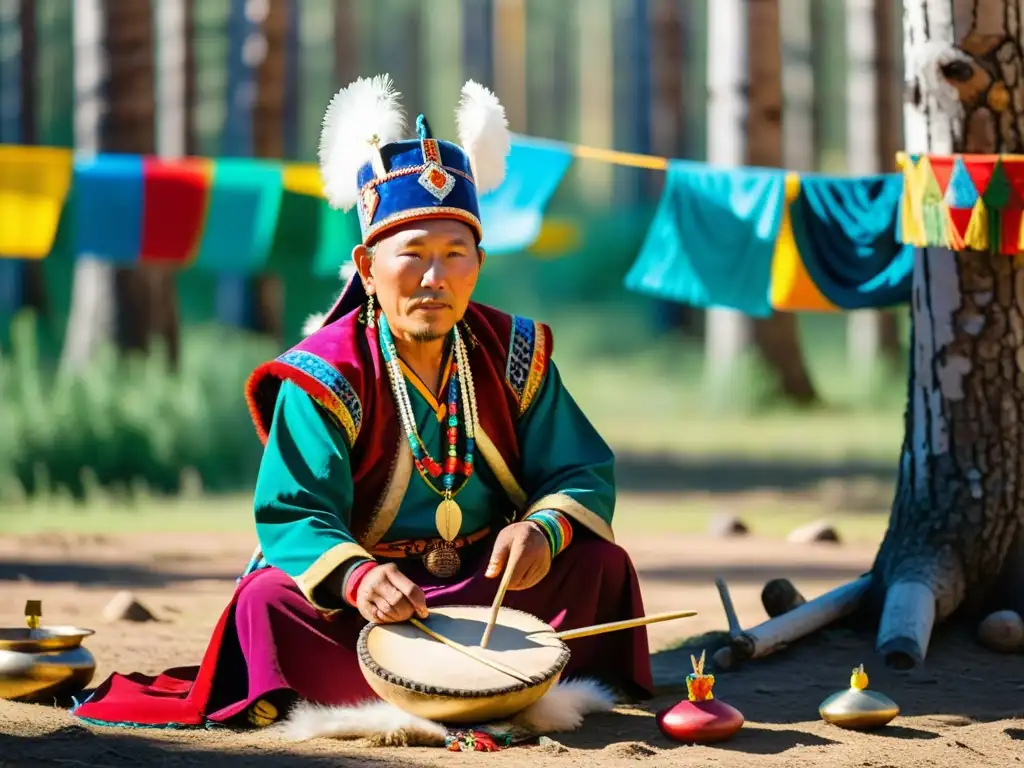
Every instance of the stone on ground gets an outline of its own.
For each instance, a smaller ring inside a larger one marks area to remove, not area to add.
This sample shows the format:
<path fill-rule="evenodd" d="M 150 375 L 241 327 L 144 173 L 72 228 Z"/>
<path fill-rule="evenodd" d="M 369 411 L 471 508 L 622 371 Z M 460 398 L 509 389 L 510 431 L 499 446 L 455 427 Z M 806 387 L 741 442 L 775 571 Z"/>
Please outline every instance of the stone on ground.
<path fill-rule="evenodd" d="M 133 593 L 129 591 L 121 591 L 104 607 L 103 618 L 109 622 L 123 621 L 140 622 L 154 621 L 157 619 L 148 608 L 136 599 Z"/>
<path fill-rule="evenodd" d="M 788 542 L 801 544 L 826 542 L 829 543 L 840 543 L 840 539 L 837 531 L 833 525 L 824 520 L 819 520 L 797 528 L 791 531 L 787 538 Z"/>
<path fill-rule="evenodd" d="M 981 621 L 978 628 L 978 639 L 981 644 L 993 651 L 1008 653 L 1024 650 L 1024 620 L 1017 612 L 1010 610 L 1002 610 L 991 614 Z"/>
<path fill-rule="evenodd" d="M 716 514 L 710 520 L 708 526 L 708 533 L 713 536 L 723 538 L 744 536 L 749 533 L 749 528 L 738 516 L 729 514 Z"/>

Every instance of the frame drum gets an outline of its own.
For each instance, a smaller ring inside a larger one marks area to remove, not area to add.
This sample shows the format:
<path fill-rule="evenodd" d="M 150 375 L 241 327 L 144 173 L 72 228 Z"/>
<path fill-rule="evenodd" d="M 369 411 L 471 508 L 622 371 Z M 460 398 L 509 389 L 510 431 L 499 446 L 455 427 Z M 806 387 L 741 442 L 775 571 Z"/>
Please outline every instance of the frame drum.
<path fill-rule="evenodd" d="M 423 623 L 436 633 L 468 648 L 473 653 L 523 674 L 531 683 L 520 681 L 434 639 L 409 623 L 366 625 L 360 633 L 357 650 L 361 669 L 369 685 L 382 699 L 411 714 L 438 722 L 460 724 L 479 723 L 506 718 L 524 709 L 542 697 L 557 682 L 569 659 L 569 650 L 549 625 L 528 613 L 502 607 L 486 649 L 479 646 L 490 612 L 489 606 L 450 606 L 430 609 L 430 615 Z"/>

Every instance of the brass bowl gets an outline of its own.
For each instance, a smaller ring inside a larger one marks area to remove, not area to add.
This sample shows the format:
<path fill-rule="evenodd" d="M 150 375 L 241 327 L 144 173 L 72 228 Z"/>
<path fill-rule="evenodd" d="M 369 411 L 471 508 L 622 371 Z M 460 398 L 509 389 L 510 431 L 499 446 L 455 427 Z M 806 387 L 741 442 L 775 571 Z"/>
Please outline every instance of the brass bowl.
<path fill-rule="evenodd" d="M 882 693 L 868 690 L 857 690 L 852 688 L 831 695 L 819 706 L 819 713 L 823 720 L 834 725 L 851 730 L 868 730 L 881 727 L 887 724 L 899 714 L 900 710 L 897 704 Z"/>
<path fill-rule="evenodd" d="M 82 640 L 92 634 L 92 630 L 68 626 L 55 626 L 31 630 L 26 628 L 0 628 L 0 699 L 24 702 L 47 702 L 79 692 L 91 682 L 97 664 L 91 653 L 81 645 Z"/>
<path fill-rule="evenodd" d="M 46 651 L 64 650 L 79 647 L 84 638 L 94 634 L 94 630 L 71 626 L 52 626 L 37 629 L 19 628 L 0 628 L 0 650 L 28 653 L 36 653 Z"/>

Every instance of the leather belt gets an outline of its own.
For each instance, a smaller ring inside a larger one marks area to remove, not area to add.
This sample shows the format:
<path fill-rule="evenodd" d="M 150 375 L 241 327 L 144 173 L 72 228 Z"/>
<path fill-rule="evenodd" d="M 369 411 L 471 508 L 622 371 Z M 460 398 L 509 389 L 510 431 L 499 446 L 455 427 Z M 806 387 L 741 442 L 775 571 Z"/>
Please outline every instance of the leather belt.
<path fill-rule="evenodd" d="M 445 545 L 459 549 L 473 544 L 485 538 L 492 530 L 489 526 L 464 536 L 458 536 L 447 544 L 440 538 L 406 539 L 379 543 L 371 549 L 371 554 L 376 558 L 399 559 L 413 557 L 421 557 L 431 550 L 440 545 Z"/>

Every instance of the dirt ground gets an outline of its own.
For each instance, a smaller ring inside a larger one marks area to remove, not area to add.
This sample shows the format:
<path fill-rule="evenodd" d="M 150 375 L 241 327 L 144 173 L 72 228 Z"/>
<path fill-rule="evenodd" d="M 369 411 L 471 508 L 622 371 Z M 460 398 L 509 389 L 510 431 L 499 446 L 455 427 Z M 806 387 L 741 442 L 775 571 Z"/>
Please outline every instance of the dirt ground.
<path fill-rule="evenodd" d="M 937 633 L 924 669 L 903 675 L 886 671 L 874 656 L 871 630 L 834 628 L 768 659 L 717 676 L 716 694 L 745 713 L 746 726 L 733 740 L 714 747 L 677 746 L 660 736 L 653 714 L 679 700 L 691 647 L 667 651 L 686 637 L 725 629 L 726 622 L 713 581 L 718 574 L 728 579 L 741 622 L 749 626 L 766 619 L 758 597 L 765 580 L 786 575 L 810 598 L 866 571 L 876 548 L 872 545 L 795 545 L 761 537 L 721 540 L 688 535 L 626 533 L 619 538 L 638 564 L 648 613 L 686 607 L 700 611 L 696 618 L 650 627 L 655 678 L 664 691 L 652 702 L 589 718 L 578 732 L 553 736 L 559 744 L 517 747 L 498 754 L 453 754 L 441 749 L 384 749 L 327 740 L 299 745 L 287 744 L 271 730 L 256 732 L 122 730 L 83 726 L 56 707 L 0 702 L 0 766 L 247 766 L 433 765 L 546 765 L 599 767 L 643 763 L 661 766 L 855 766 L 869 768 L 928 766 L 1011 766 L 1024 760 L 1024 656 L 997 656 L 975 646 L 968 632 L 951 628 Z M 22 626 L 25 599 L 42 599 L 45 623 L 72 623 L 97 629 L 87 643 L 99 662 L 94 684 L 114 671 L 155 673 L 167 667 L 199 663 L 209 633 L 251 551 L 249 535 L 40 535 L 0 536 L 0 626 Z M 847 684 L 850 668 L 864 661 L 874 687 L 899 702 L 903 712 L 887 729 L 871 734 L 849 732 L 822 723 L 816 709 L 823 698 Z M 104 605 L 121 589 L 130 589 L 157 614 L 158 622 L 106 624 L 100 616 Z"/>

